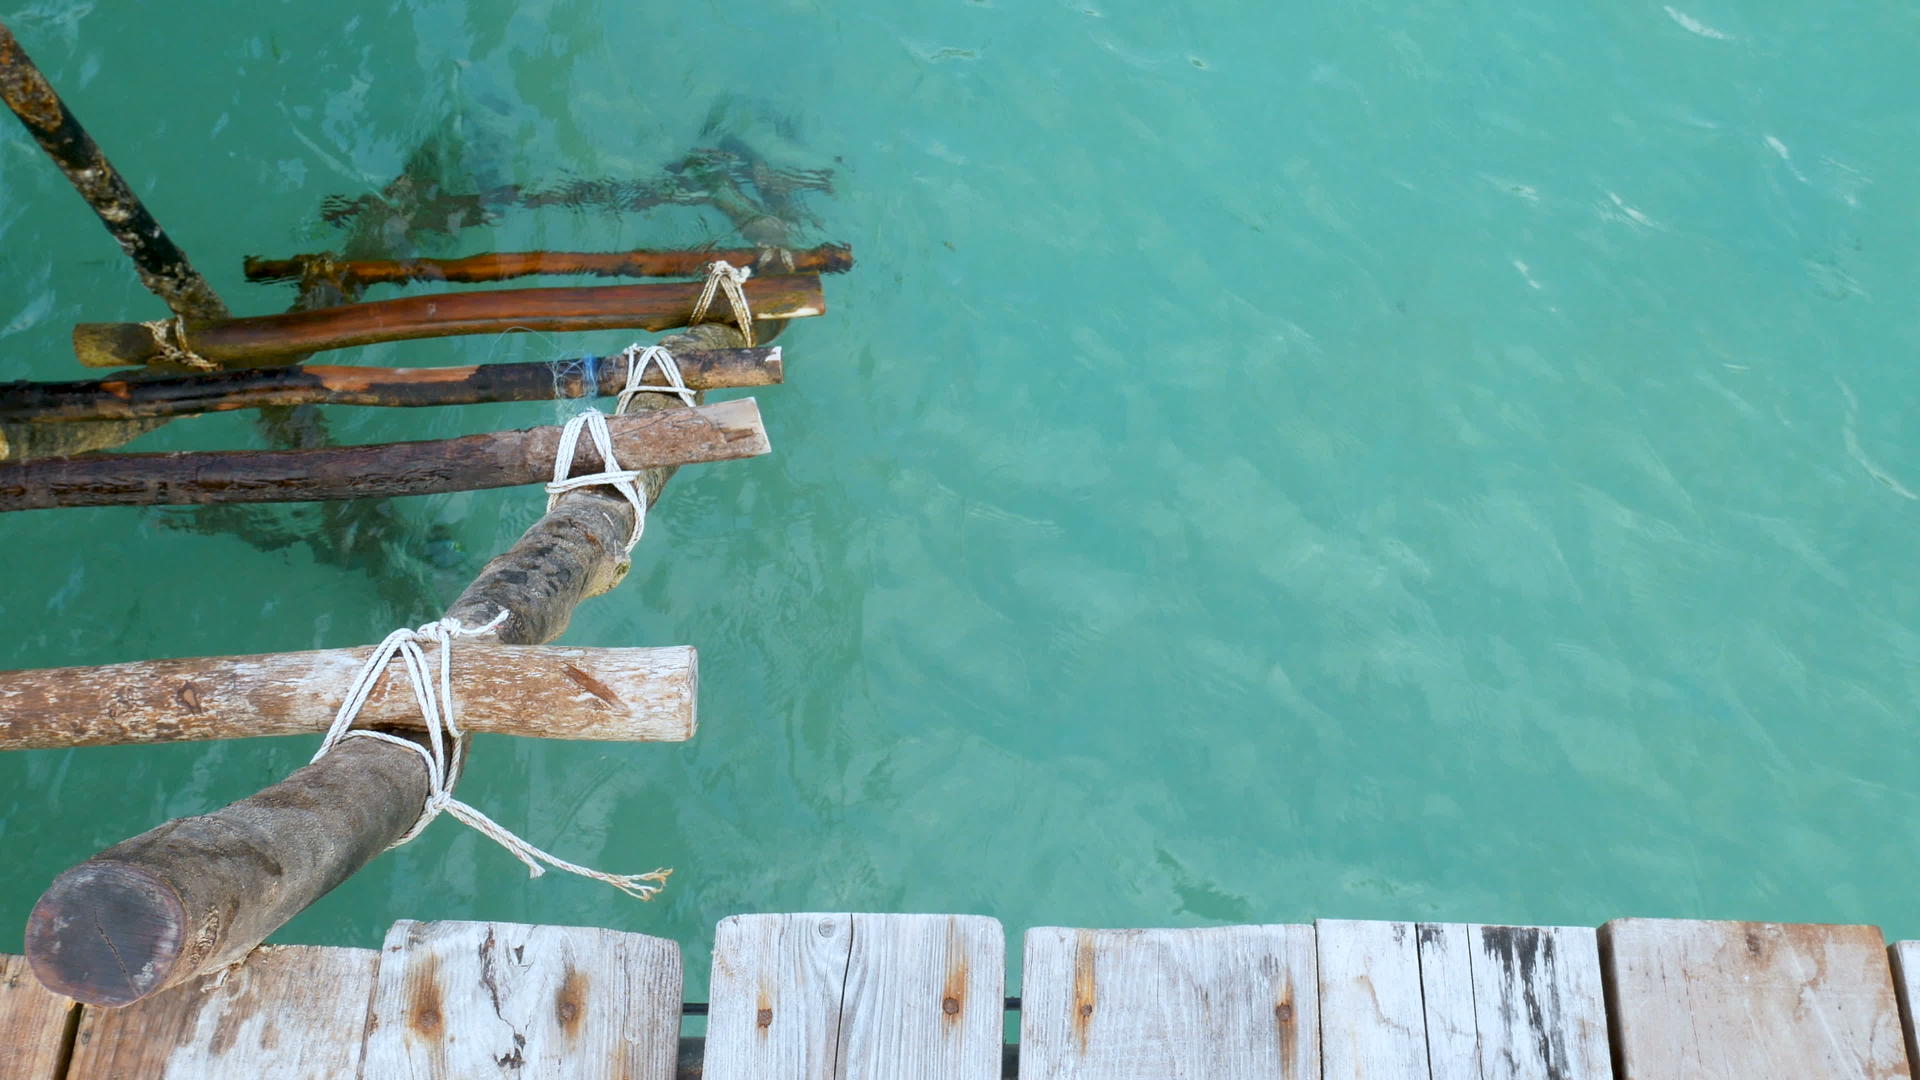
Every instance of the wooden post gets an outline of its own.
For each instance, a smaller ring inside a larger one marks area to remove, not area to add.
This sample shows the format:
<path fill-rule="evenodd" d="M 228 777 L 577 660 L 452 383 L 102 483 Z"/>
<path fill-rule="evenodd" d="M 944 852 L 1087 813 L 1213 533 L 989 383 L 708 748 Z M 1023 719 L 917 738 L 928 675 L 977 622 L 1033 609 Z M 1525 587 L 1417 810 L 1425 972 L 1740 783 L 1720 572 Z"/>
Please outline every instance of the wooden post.
<path fill-rule="evenodd" d="M 427 794 L 426 771 L 417 753 L 375 740 L 355 739 L 249 799 L 198 817 L 175 820 L 127 841 L 61 874 L 33 908 L 26 932 L 26 950 L 36 976 L 51 990 L 93 1004 L 125 1004 L 242 958 L 276 929 L 391 845 L 416 821 Z M 559 635 L 579 601 L 613 587 L 627 570 L 624 548 L 634 513 L 623 497 L 583 488 L 562 497 L 508 552 L 493 560 L 447 611 L 468 625 L 483 625 L 504 608 L 509 617 L 490 637 L 505 643 L 536 644 Z M 744 346 L 738 332 L 709 323 L 662 343 L 675 350 Z M 649 504 L 657 499 L 672 469 L 648 469 L 639 481 Z M 636 398 L 637 410 L 682 408 L 663 394 Z"/>
<path fill-rule="evenodd" d="M 309 734 L 327 731 L 340 704 L 341 693 L 374 650 L 364 647 L 249 656 L 167 659 L 98 666 L 0 672 L 0 751 Z M 610 741 L 685 741 L 696 729 L 697 661 L 692 647 L 592 649 L 484 644 L 455 648 L 452 674 L 459 688 L 459 725 L 466 732 Z M 359 713 L 359 724 L 384 728 L 419 728 L 419 709 L 403 679 L 381 682 Z"/>
<path fill-rule="evenodd" d="M 267 282 L 301 279 L 312 272 L 337 277 L 361 286 L 426 281 L 482 283 L 536 275 L 588 275 L 606 277 L 701 277 L 715 259 L 772 273 L 842 273 L 851 269 L 854 261 L 849 245 L 827 244 L 799 251 L 765 248 L 676 251 L 488 253 L 452 259 L 418 258 L 395 260 L 340 260 L 330 254 L 300 255 L 278 261 L 249 256 L 244 263 L 248 281 Z"/>
<path fill-rule="evenodd" d="M 63 507 L 324 501 L 486 489 L 549 481 L 563 428 L 548 426 L 450 439 L 299 450 L 98 455 L 0 464 L 0 512 Z M 631 468 L 729 460 L 760 455 L 770 450 L 755 400 L 748 398 L 692 409 L 608 418 L 608 428 L 621 463 Z M 579 438 L 572 475 L 593 475 L 604 467 L 590 439 Z"/>
<path fill-rule="evenodd" d="M 219 366 L 272 365 L 288 356 L 391 341 L 524 330 L 555 332 L 618 329 L 661 330 L 688 325 L 701 289 L 700 283 L 655 283 L 638 285 L 508 290 L 426 295 L 259 317 L 188 323 L 182 341 L 172 342 Z M 167 358 L 149 327 L 139 323 L 82 323 L 72 332 L 76 356 L 85 365 L 99 367 L 150 364 Z M 825 306 L 818 275 L 752 277 L 744 287 L 755 321 L 777 321 L 823 314 Z M 717 324 L 733 318 L 724 298 L 716 297 L 706 317 Z"/>
<path fill-rule="evenodd" d="M 618 355 L 543 362 L 507 363 L 435 368 L 380 368 L 314 365 L 222 371 L 205 375 L 0 384 L 0 422 L 42 424 L 101 419 L 168 417 L 241 409 L 319 404 L 388 407 L 417 407 L 612 395 L 624 388 L 626 365 Z M 783 381 L 783 359 L 779 347 L 691 352 L 675 355 L 686 386 L 697 390 L 762 386 Z M 644 383 L 663 386 L 667 381 L 657 366 L 649 366 Z"/>

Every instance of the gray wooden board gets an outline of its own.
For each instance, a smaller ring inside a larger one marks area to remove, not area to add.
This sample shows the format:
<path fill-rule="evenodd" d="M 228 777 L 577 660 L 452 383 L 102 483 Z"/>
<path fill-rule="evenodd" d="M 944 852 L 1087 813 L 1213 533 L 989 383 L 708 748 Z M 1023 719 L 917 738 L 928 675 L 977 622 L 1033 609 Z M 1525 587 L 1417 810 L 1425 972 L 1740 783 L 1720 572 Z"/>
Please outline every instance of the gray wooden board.
<path fill-rule="evenodd" d="M 716 930 L 703 1078 L 716 1080 L 995 1080 L 1000 1074 L 1005 938 L 999 922 L 987 917 L 944 915 L 771 914 L 738 916 L 723 920 Z"/>
<path fill-rule="evenodd" d="M 520 925 L 508 923 L 400 921 L 391 928 L 384 945 L 362 1075 L 369 1080 L 413 1078 L 482 1077 L 672 1080 L 679 1034 L 682 975 L 678 946 L 663 939 L 603 929 Z"/>
<path fill-rule="evenodd" d="M 1890 1080 L 1909 1077 L 1908 1062 L 1886 948 L 1877 927 L 1636 919 L 1610 921 L 1603 929 L 1609 989 L 1624 1080 L 1820 1078 L 1824 1080 Z"/>
<path fill-rule="evenodd" d="M 1595 930 L 1582 927 L 1526 927 L 1473 924 L 1419 924 L 1417 931 L 1431 1080 L 1607 1080 L 1612 1074 L 1606 1010 Z"/>
<path fill-rule="evenodd" d="M 1910 1069 L 1920 1064 L 1920 1038 L 1916 1038 L 1915 1013 L 1920 1006 L 1920 941 L 1902 941 L 1888 948 Z"/>
<path fill-rule="evenodd" d="M 121 1009 L 87 1007 L 82 1014 L 67 1080 L 114 1080 L 137 1077 L 143 1080 L 336 1080 L 354 1075 L 359 1063 L 379 953 L 369 949 L 298 946 L 260 947 L 223 976 L 203 976 Z"/>
<path fill-rule="evenodd" d="M 1313 927 L 1269 925 L 1188 929 L 1098 930 L 1043 927 L 1028 930 L 1025 940 L 1019 1075 L 1023 1080 L 1163 1080 L 1172 1076 L 1213 1080 L 1319 1080 L 1319 998 Z"/>
<path fill-rule="evenodd" d="M 67 1021 L 74 1007 L 73 1001 L 45 990 L 31 973 L 26 958 L 0 953 L 0 1077 L 4 1080 L 61 1080 L 61 1052 Z"/>
<path fill-rule="evenodd" d="M 1426 1080 L 1430 1077 L 1419 958 L 1414 925 L 1406 922 L 1318 920 L 1315 925 L 1319 995 L 1322 1071 L 1323 1080 Z"/>

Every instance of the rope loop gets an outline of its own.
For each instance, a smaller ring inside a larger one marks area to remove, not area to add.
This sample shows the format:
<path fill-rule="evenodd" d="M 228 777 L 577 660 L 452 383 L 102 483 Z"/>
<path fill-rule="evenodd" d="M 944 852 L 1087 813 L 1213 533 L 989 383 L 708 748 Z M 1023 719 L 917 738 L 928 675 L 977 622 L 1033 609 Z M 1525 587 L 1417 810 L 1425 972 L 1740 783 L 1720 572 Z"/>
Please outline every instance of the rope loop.
<path fill-rule="evenodd" d="M 643 472 L 622 467 L 617 459 L 605 415 L 590 407 L 571 417 L 563 428 L 556 453 L 553 480 L 544 486 L 548 494 L 547 511 L 551 512 L 566 492 L 586 487 L 604 485 L 613 487 L 629 501 L 635 512 L 635 521 L 624 551 L 630 556 L 644 530 L 647 509 L 646 500 L 637 483 Z M 570 476 L 580 436 L 584 428 L 605 465 L 601 472 L 579 476 Z"/>
<path fill-rule="evenodd" d="M 536 847 L 451 794 L 464 765 L 464 738 L 456 720 L 452 682 L 452 648 L 457 638 L 485 636 L 503 623 L 510 614 L 505 610 L 481 627 L 468 627 L 449 617 L 417 628 L 398 628 L 386 637 L 356 675 L 313 760 L 318 761 L 349 738 L 369 738 L 408 749 L 420 755 L 428 774 L 428 793 L 420 815 L 411 828 L 391 846 L 397 847 L 417 837 L 434 818 L 445 812 L 494 841 L 527 866 L 530 877 L 540 877 L 549 867 L 603 882 L 639 900 L 650 899 L 672 871 L 661 868 L 646 874 L 612 875 L 562 860 Z M 400 658 L 428 733 L 428 746 L 379 731 L 353 728 L 354 722 L 396 655 Z M 425 653 L 425 645 L 437 645 L 439 656 L 437 681 Z"/>
<path fill-rule="evenodd" d="M 699 324 L 704 320 L 717 289 L 724 291 L 746 345 L 751 347 L 755 344 L 753 319 L 742 284 L 751 277 L 752 269 L 744 267 L 735 267 L 725 260 L 716 260 L 708 266 L 708 276 L 689 320 L 689 327 Z"/>
<path fill-rule="evenodd" d="M 616 415 L 625 413 L 634 397 L 641 393 L 667 393 L 677 395 L 686 406 L 692 407 L 698 404 L 695 392 L 684 384 L 678 363 L 669 350 L 659 345 L 641 346 L 636 343 L 628 346 L 621 354 L 627 364 L 625 385 L 618 397 L 614 411 Z M 643 385 L 644 375 L 651 366 L 658 366 L 666 382 L 660 386 Z"/>
<path fill-rule="evenodd" d="M 169 319 L 154 320 L 140 323 L 151 335 L 162 362 L 204 372 L 211 372 L 220 370 L 216 364 L 192 351 L 186 340 L 184 316 L 176 315 Z"/>

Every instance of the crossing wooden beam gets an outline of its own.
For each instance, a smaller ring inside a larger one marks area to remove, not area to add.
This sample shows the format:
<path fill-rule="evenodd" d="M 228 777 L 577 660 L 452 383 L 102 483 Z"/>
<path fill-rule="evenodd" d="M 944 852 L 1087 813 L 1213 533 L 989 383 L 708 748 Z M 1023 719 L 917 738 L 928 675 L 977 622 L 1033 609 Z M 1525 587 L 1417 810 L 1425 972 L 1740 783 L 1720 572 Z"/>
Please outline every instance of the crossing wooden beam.
<path fill-rule="evenodd" d="M 0 672 L 0 751 L 307 734 L 325 732 L 340 704 L 341 692 L 375 650 L 365 647 L 274 654 L 149 660 L 109 665 Z M 480 644 L 455 648 L 452 676 L 458 688 L 459 724 L 464 731 L 550 738 L 619 741 L 684 741 L 696 731 L 697 658 L 691 647 L 597 649 Z M 377 687 L 360 714 L 363 725 L 417 729 L 420 712 L 404 680 L 386 680 Z"/>
<path fill-rule="evenodd" d="M 825 244 L 810 249 L 748 248 L 709 250 L 639 250 L 624 252 L 540 252 L 488 253 L 449 259 L 345 260 L 329 254 L 298 255 L 283 260 L 247 256 L 244 267 L 247 280 L 257 282 L 296 280 L 311 274 L 343 278 L 362 286 L 427 281 L 482 283 L 536 275 L 582 275 L 606 277 L 703 277 L 710 262 L 721 260 L 774 273 L 843 273 L 853 268 L 852 248 L 842 244 Z"/>

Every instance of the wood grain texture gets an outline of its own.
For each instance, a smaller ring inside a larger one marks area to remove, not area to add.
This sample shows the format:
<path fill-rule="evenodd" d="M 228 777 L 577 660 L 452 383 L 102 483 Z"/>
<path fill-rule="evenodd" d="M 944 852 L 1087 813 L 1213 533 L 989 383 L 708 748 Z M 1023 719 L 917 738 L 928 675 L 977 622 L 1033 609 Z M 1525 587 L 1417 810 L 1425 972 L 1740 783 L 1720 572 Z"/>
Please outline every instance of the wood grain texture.
<path fill-rule="evenodd" d="M 1595 931 L 1578 927 L 1524 927 L 1471 924 L 1422 924 L 1417 928 L 1432 1080 L 1606 1080 L 1612 1075 L 1605 1004 Z"/>
<path fill-rule="evenodd" d="M 1320 1004 L 1321 1055 L 1324 1080 L 1428 1080 L 1428 1058 L 1419 956 L 1414 925 L 1405 922 L 1320 920 L 1315 923 Z"/>
<path fill-rule="evenodd" d="M 688 325 L 703 285 L 693 282 L 607 286 L 496 290 L 432 294 L 246 318 L 188 321 L 183 339 L 187 349 L 217 366 L 232 367 L 293 362 L 288 357 L 381 342 L 503 332 L 514 329 L 554 332 L 624 329 L 657 331 Z M 78 323 L 71 334 L 76 357 L 83 365 L 97 367 L 140 366 L 165 359 L 150 329 L 137 323 Z M 743 285 L 755 323 L 823 315 L 825 303 L 818 275 L 754 276 Z M 706 317 L 718 324 L 733 319 L 732 309 L 723 301 L 712 305 Z"/>
<path fill-rule="evenodd" d="M 1172 1076 L 1213 1080 L 1316 1080 L 1320 1076 L 1318 986 L 1313 928 L 1306 926 L 1269 925 L 1167 930 L 1093 930 L 1044 927 L 1028 930 L 1025 940 L 1019 1075 L 1023 1080 L 1163 1080 Z"/>
<path fill-rule="evenodd" d="M 551 362 L 497 363 L 452 367 L 412 368 L 312 365 L 231 370 L 196 375 L 143 378 L 120 377 L 62 382 L 18 381 L 0 384 L 0 424 L 69 424 L 75 421 L 167 417 L 252 408 L 314 404 L 386 407 L 416 407 L 613 395 L 625 388 L 626 365 L 618 356 L 573 358 Z M 784 369 L 781 349 L 771 348 L 682 351 L 674 354 L 685 385 L 696 390 L 772 385 L 782 381 Z M 665 376 L 654 365 L 643 378 L 646 385 L 665 385 Z"/>
<path fill-rule="evenodd" d="M 1627 919 L 1611 921 L 1602 929 L 1610 1004 L 1613 1008 L 1621 1080 L 1676 1078 L 1890 1080 L 1909 1077 L 1909 1066 L 1885 944 L 1877 927 L 1669 920 Z"/>
<path fill-rule="evenodd" d="M 369 647 L 233 657 L 171 659 L 89 667 L 0 672 L 0 750 L 27 749 L 319 733 L 330 725 L 346 690 L 374 649 Z M 466 731 L 535 737 L 619 741 L 684 741 L 696 730 L 697 658 L 692 647 L 596 649 L 459 643 L 452 654 L 459 726 Z M 420 727 L 421 718 L 402 664 L 396 659 L 359 716 L 362 726 Z"/>
<path fill-rule="evenodd" d="M 25 957 L 0 954 L 0 1078 L 7 1080 L 62 1080 L 62 1052 L 69 1020 L 77 1007 L 72 1000 L 47 991 L 33 976 Z"/>
<path fill-rule="evenodd" d="M 1896 992 L 1910 1070 L 1920 1065 L 1920 1039 L 1916 1038 L 1915 1018 L 1916 1008 L 1920 1008 L 1920 941 L 1903 941 L 1890 946 L 1888 951 Z"/>
<path fill-rule="evenodd" d="M 0 512 L 78 506 L 285 502 L 416 495 L 540 483 L 550 480 L 564 428 L 554 425 L 449 439 L 293 450 L 94 455 L 0 464 Z M 701 407 L 631 413 L 606 420 L 618 458 L 626 468 L 648 468 L 753 457 L 770 451 L 756 402 L 750 397 Z M 605 468 L 590 439 L 582 437 L 576 445 L 572 475 L 596 474 Z"/>
<path fill-rule="evenodd" d="M 313 272 L 341 276 L 360 286 L 425 281 L 476 283 L 539 275 L 588 275 L 606 277 L 704 277 L 711 262 L 721 260 L 759 272 L 814 273 L 841 273 L 851 270 L 855 261 L 850 246 L 828 243 L 809 249 L 791 251 L 769 248 L 604 252 L 547 251 L 480 254 L 451 259 L 417 258 L 398 260 L 341 260 L 330 254 L 302 255 L 277 260 L 248 255 L 242 264 L 248 281 L 264 282 L 296 279 Z"/>
<path fill-rule="evenodd" d="M 204 976 L 123 1009 L 89 1008 L 82 1013 L 69 1080 L 256 1080 L 336 1080 L 353 1077 L 358 1069 L 379 959 L 375 950 L 302 946 L 264 946 L 224 976 Z"/>
<path fill-rule="evenodd" d="M 740 915 L 721 921 L 716 934 L 704 1076 L 708 1080 L 994 1080 L 1000 1075 L 1005 936 L 997 920 L 978 916 L 837 914 Z"/>
<path fill-rule="evenodd" d="M 678 946 L 663 939 L 602 929 L 473 922 L 401 922 L 392 927 L 384 945 L 362 1075 L 369 1080 L 466 1078 L 672 1080 L 678 1048 L 682 973 Z"/>

